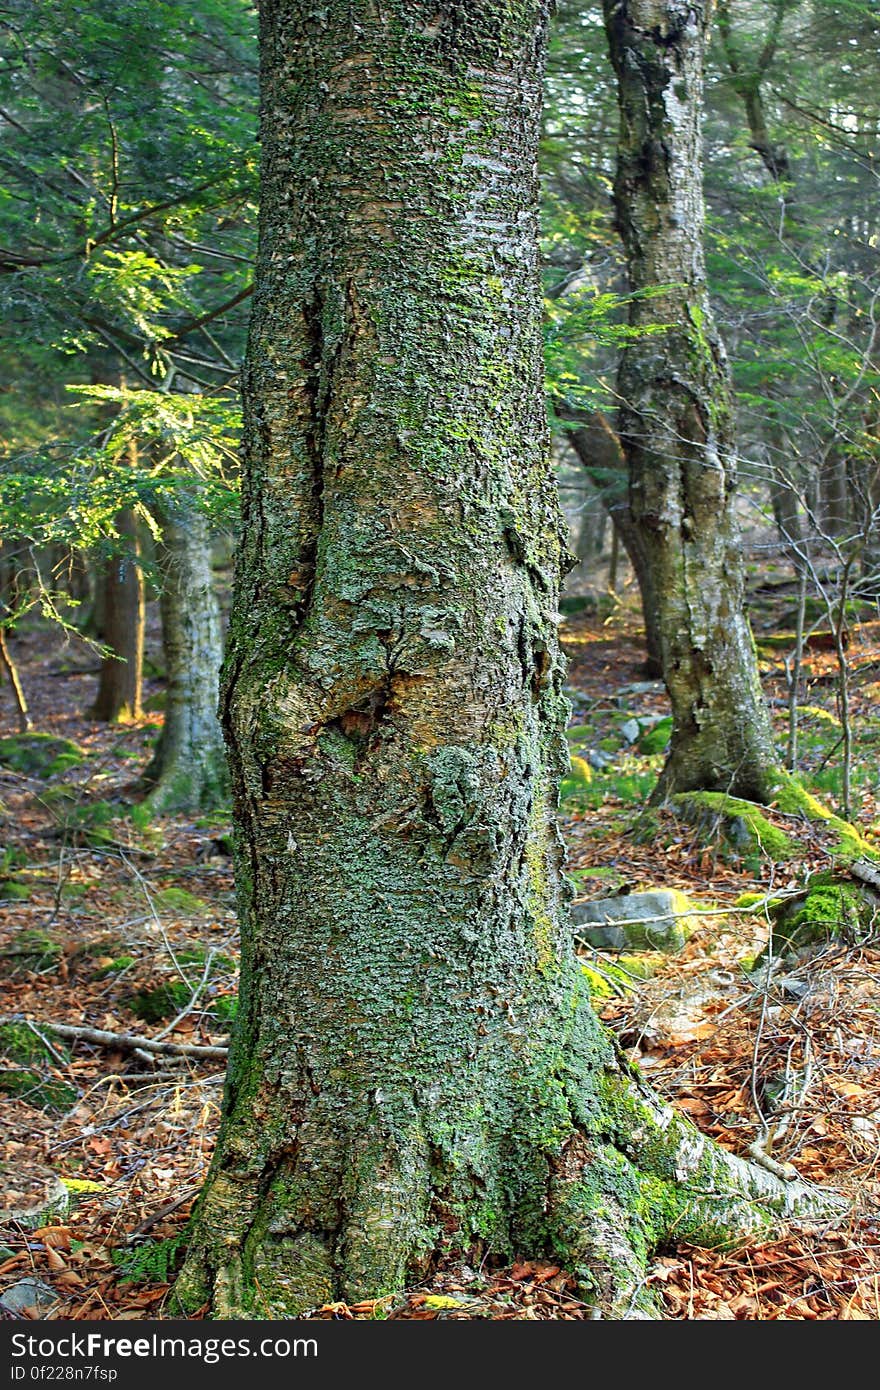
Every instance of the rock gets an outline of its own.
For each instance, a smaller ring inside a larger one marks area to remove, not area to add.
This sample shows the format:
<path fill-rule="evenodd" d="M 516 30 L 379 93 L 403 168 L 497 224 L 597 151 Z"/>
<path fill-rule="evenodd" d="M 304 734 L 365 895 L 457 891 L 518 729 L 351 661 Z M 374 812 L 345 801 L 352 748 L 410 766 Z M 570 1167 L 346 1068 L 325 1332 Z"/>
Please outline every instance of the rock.
<path fill-rule="evenodd" d="M 48 1221 L 64 1215 L 68 1211 L 70 1200 L 68 1190 L 59 1177 L 52 1170 L 24 1159 L 20 1161 L 0 1163 L 0 1220 L 5 1224 L 12 1222 L 31 1229 L 37 1228 Z"/>
<path fill-rule="evenodd" d="M 7 1312 L 16 1316 L 24 1315 L 39 1319 L 47 1317 L 51 1311 L 57 1307 L 60 1301 L 59 1297 L 53 1289 L 35 1278 L 24 1278 L 0 1295 L 0 1306 Z"/>
<path fill-rule="evenodd" d="M 613 764 L 614 759 L 611 755 L 599 750 L 591 749 L 586 753 L 586 759 L 590 766 L 596 770 L 601 771 Z"/>
<path fill-rule="evenodd" d="M 662 680 L 650 680 L 648 681 L 638 682 L 626 685 L 617 689 L 614 693 L 616 697 L 638 695 L 652 693 L 662 693 L 665 689 Z"/>
<path fill-rule="evenodd" d="M 697 925 L 696 908 L 686 895 L 676 890 L 657 889 L 644 892 L 574 903 L 571 909 L 572 920 L 579 936 L 598 949 L 613 950 L 657 950 L 671 953 L 679 950 Z"/>
<path fill-rule="evenodd" d="M 630 744 L 635 743 L 640 737 L 642 733 L 642 728 L 637 718 L 630 718 L 620 725 L 620 735 Z"/>

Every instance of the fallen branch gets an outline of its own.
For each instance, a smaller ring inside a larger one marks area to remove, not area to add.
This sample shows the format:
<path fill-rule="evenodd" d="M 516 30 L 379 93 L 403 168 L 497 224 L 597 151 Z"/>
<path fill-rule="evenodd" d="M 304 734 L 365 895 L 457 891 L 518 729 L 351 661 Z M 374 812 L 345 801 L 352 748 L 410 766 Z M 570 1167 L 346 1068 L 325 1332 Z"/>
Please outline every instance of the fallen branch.
<path fill-rule="evenodd" d="M 82 1026 L 77 1026 L 45 1022 L 40 1022 L 39 1027 L 66 1039 L 88 1042 L 99 1046 L 127 1051 L 139 1050 L 150 1053 L 168 1054 L 205 1059 L 225 1059 L 228 1055 L 228 1047 L 177 1043 L 166 1040 L 155 1040 L 124 1033 L 119 1033 Z M 0 1024 L 30 1023 L 30 1021 L 20 1016 L 0 1017 Z"/>
<path fill-rule="evenodd" d="M 876 864 L 865 858 L 861 858 L 852 862 L 849 866 L 849 871 L 851 875 L 875 889 L 880 890 L 880 865 Z"/>

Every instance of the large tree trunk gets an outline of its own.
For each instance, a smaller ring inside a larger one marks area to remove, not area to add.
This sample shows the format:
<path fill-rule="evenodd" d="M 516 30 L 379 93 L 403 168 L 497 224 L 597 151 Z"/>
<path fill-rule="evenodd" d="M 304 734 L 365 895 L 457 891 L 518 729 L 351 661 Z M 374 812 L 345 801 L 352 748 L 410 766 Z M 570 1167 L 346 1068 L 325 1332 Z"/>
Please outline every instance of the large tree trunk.
<path fill-rule="evenodd" d="M 207 521 L 203 514 L 194 509 L 179 514 L 167 512 L 157 518 L 162 532 L 156 555 L 162 583 L 160 598 L 163 650 L 167 682 L 164 724 L 154 758 L 144 777 L 152 787 L 147 802 L 155 812 L 207 810 L 222 804 L 228 796 L 228 773 L 222 732 L 217 714 L 219 672 L 222 659 L 222 637 L 219 607 L 214 589 Z"/>
<path fill-rule="evenodd" d="M 644 1260 L 656 1241 L 761 1227 L 773 1206 L 793 1212 L 811 1205 L 806 1190 L 734 1160 L 640 1090 L 593 1013 L 572 950 L 555 812 L 567 714 L 556 634 L 561 522 L 546 446 L 536 258 L 536 154 L 546 6 L 329 1 L 320 14 L 287 0 L 262 3 L 264 208 L 255 300 L 247 358 L 244 520 L 224 681 L 226 728 L 233 770 L 243 948 L 240 1005 L 215 1159 L 197 1208 L 177 1300 L 227 1318 L 297 1316 L 332 1298 L 356 1299 L 396 1289 L 444 1250 L 552 1253 L 578 1272 L 600 1315 L 636 1315 L 647 1307 Z"/>
<path fill-rule="evenodd" d="M 654 576 L 664 677 L 672 704 L 673 732 L 657 795 L 693 789 L 719 789 L 764 801 L 770 788 L 777 759 L 759 683 L 754 648 L 743 608 L 743 572 L 736 508 L 736 458 L 729 372 L 708 301 L 702 243 L 704 218 L 701 171 L 702 64 L 711 5 L 681 0 L 605 0 L 606 27 L 618 84 L 621 125 L 615 193 L 618 225 L 625 246 L 631 290 L 630 322 L 635 328 L 667 324 L 662 336 L 637 336 L 624 349 L 619 372 L 620 435 L 630 467 L 630 506 Z"/>
<path fill-rule="evenodd" d="M 137 517 L 131 509 L 124 509 L 117 514 L 116 523 L 118 537 L 126 547 L 108 563 L 99 581 L 103 589 L 101 638 L 112 652 L 102 660 L 98 691 L 92 710 L 93 719 L 108 722 L 139 718 L 141 712 L 145 607 L 143 571 L 139 562 L 140 548 Z"/>

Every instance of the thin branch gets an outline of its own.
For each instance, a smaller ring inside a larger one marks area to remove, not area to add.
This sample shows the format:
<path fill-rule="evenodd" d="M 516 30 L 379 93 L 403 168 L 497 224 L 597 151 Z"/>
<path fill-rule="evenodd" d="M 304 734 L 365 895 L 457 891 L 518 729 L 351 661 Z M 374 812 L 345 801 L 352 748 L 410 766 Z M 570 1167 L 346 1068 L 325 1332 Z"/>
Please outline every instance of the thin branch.
<path fill-rule="evenodd" d="M 125 1033 L 119 1033 L 82 1026 L 78 1026 L 41 1021 L 38 1027 L 68 1040 L 88 1042 L 100 1047 L 115 1048 L 124 1051 L 141 1051 L 149 1053 L 168 1054 L 203 1059 L 227 1059 L 229 1047 L 176 1043 L 165 1040 L 156 1040 Z M 0 1016 L 0 1024 L 7 1025 L 25 1023 L 30 1026 L 29 1020 L 19 1015 Z"/>

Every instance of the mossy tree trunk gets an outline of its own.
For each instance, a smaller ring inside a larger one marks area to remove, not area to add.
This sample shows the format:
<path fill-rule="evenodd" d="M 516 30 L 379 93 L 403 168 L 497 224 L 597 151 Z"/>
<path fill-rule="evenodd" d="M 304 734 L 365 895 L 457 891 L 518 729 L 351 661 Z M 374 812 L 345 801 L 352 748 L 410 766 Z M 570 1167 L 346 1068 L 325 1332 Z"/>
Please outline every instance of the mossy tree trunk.
<path fill-rule="evenodd" d="M 157 518 L 162 533 L 156 556 L 161 578 L 162 640 L 167 683 L 164 722 L 155 755 L 144 777 L 151 786 L 147 802 L 155 812 L 206 810 L 222 805 L 228 795 L 228 772 L 223 737 L 217 711 L 219 673 L 223 655 L 220 613 L 213 580 L 207 518 L 194 508 L 179 512 L 166 512 Z"/>
<path fill-rule="evenodd" d="M 624 349 L 619 370 L 620 434 L 630 467 L 630 508 L 654 577 L 664 677 L 672 704 L 673 732 L 657 795 L 694 789 L 718 789 L 765 801 L 777 759 L 759 683 L 756 656 L 743 605 L 743 568 L 736 508 L 737 484 L 733 413 L 729 371 L 708 300 L 703 249 L 704 205 L 701 178 L 702 67 L 711 5 L 683 0 L 605 0 L 606 31 L 617 78 L 621 121 L 615 194 L 617 222 L 625 248 L 632 299 L 629 322 L 637 328 L 667 325 L 663 334 L 637 336 Z"/>
<path fill-rule="evenodd" d="M 176 1297 L 226 1318 L 296 1316 L 330 1299 L 354 1300 L 395 1290 L 448 1250 L 556 1255 L 577 1271 L 600 1316 L 645 1314 L 644 1262 L 656 1241 L 763 1227 L 776 1212 L 814 1207 L 806 1190 L 734 1160 L 641 1090 L 593 1013 L 572 949 L 555 811 L 567 713 L 556 633 L 561 520 L 548 461 L 536 265 L 536 156 L 546 5 L 331 0 L 320 10 L 282 0 L 261 5 L 263 204 L 255 302 L 247 356 L 244 518 L 224 679 L 225 725 L 233 770 L 242 951 L 240 1006 L 215 1157 L 197 1207 Z"/>
<path fill-rule="evenodd" d="M 108 562 L 99 580 L 103 590 L 101 606 L 101 629 L 99 635 L 112 652 L 102 660 L 97 694 L 91 714 L 97 720 L 107 722 L 138 718 L 141 713 L 145 608 L 143 571 L 139 562 L 140 548 L 137 517 L 131 509 L 124 509 L 117 514 L 116 527 L 121 546 L 119 553 Z"/>

